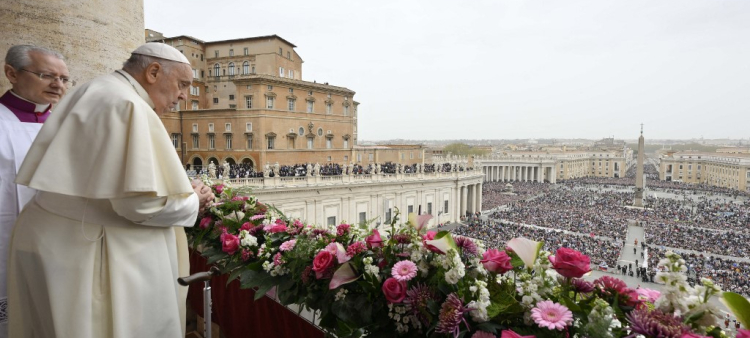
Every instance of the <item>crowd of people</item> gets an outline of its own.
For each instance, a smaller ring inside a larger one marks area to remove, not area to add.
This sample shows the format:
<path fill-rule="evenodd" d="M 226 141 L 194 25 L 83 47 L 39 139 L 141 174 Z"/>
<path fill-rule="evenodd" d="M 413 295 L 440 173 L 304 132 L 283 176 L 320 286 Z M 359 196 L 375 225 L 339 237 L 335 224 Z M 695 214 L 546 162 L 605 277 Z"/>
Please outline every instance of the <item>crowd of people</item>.
<path fill-rule="evenodd" d="M 504 205 L 509 205 L 522 200 L 526 200 L 533 197 L 548 193 L 551 186 L 552 185 L 538 182 L 515 182 L 511 183 L 503 182 L 484 182 L 482 186 L 482 202 L 484 210 L 491 210 Z M 512 191 L 509 191 L 507 184 L 512 186 Z"/>

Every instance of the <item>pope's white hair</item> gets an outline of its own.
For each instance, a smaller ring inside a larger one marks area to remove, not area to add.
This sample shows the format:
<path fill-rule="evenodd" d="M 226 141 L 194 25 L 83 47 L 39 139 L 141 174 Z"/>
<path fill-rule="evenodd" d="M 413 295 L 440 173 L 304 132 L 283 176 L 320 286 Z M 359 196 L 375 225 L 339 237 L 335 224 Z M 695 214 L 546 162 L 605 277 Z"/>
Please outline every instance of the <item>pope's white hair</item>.
<path fill-rule="evenodd" d="M 61 60 L 64 60 L 63 55 L 56 51 L 47 48 L 31 45 L 15 45 L 10 48 L 7 53 L 4 61 L 13 68 L 18 70 L 19 69 L 29 66 L 32 62 L 30 55 L 31 52 L 35 52 L 56 57 Z"/>
<path fill-rule="evenodd" d="M 181 63 L 149 56 L 138 54 L 131 54 L 131 56 L 123 65 L 123 69 L 129 73 L 134 74 L 139 73 L 143 71 L 150 65 L 155 62 L 161 64 L 164 74 L 169 74 L 173 68 Z"/>

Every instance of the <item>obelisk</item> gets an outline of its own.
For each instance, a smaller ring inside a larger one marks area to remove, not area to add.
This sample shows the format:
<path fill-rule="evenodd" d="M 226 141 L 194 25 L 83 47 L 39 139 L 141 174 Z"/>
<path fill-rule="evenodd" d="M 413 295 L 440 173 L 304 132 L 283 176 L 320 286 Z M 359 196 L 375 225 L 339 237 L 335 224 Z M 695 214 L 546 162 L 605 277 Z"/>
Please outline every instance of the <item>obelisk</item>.
<path fill-rule="evenodd" d="M 641 124 L 641 133 L 639 138 L 638 145 L 637 165 L 635 194 L 634 199 L 633 205 L 636 207 L 644 207 L 643 203 L 644 181 L 644 145 L 643 128 L 643 124 Z"/>

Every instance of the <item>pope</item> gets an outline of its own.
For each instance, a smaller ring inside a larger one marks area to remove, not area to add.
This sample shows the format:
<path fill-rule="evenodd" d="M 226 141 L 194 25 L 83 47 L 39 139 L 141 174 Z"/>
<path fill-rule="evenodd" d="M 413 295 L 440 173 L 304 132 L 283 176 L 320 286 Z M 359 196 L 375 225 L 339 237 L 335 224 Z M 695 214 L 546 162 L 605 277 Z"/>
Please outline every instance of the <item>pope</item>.
<path fill-rule="evenodd" d="M 177 49 L 161 43 L 147 43 L 136 49 L 120 70 L 97 78 L 81 86 L 61 100 L 32 145 L 17 175 L 16 183 L 36 189 L 37 193 L 19 215 L 11 240 L 8 276 L 9 328 L 11 337 L 185 337 L 185 291 L 175 282 L 178 276 L 188 274 L 187 243 L 183 227 L 193 226 L 200 211 L 211 203 L 214 197 L 206 185 L 190 183 L 159 116 L 168 112 L 185 98 L 192 81 L 192 71 L 188 60 Z"/>

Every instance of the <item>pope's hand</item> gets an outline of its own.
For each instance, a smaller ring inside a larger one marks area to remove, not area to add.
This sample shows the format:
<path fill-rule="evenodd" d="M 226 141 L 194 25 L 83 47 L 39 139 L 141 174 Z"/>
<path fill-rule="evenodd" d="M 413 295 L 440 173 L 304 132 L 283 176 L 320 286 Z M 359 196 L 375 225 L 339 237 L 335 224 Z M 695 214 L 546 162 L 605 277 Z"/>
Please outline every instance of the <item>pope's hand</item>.
<path fill-rule="evenodd" d="M 195 180 L 191 183 L 195 192 L 199 198 L 199 212 L 203 212 L 205 210 L 210 207 L 214 200 L 215 196 L 212 192 L 210 187 L 206 186 L 201 181 Z"/>

